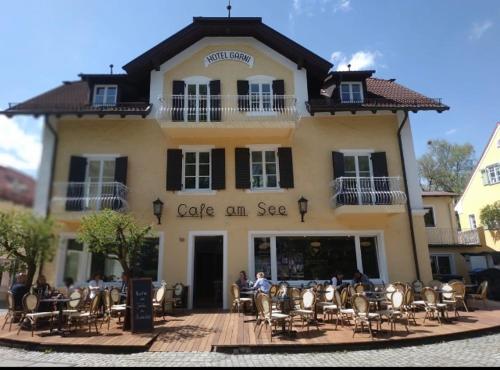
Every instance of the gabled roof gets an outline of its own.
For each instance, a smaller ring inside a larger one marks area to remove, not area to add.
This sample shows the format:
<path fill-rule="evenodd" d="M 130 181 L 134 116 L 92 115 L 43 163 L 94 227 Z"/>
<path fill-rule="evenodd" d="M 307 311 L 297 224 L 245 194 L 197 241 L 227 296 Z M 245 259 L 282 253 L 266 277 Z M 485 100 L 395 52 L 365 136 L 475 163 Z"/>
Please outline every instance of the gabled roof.
<path fill-rule="evenodd" d="M 10 201 L 16 204 L 23 205 L 30 208 L 33 205 L 35 189 L 35 180 L 31 177 L 11 168 L 0 166 L 0 200 Z"/>
<path fill-rule="evenodd" d="M 144 53 L 127 64 L 122 68 L 130 74 L 150 72 L 198 41 L 205 37 L 253 37 L 293 61 L 298 65 L 307 69 L 308 73 L 323 79 L 333 65 L 329 62 L 273 29 L 263 23 L 261 18 L 216 18 L 194 17 L 191 24 Z"/>

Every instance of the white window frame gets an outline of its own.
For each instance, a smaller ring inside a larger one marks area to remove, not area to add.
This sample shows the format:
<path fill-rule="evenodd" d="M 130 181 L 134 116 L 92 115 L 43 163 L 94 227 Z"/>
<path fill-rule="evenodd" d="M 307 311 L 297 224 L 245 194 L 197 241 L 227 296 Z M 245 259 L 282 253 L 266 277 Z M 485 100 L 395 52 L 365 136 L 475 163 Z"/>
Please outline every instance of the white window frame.
<path fill-rule="evenodd" d="M 433 212 L 432 213 L 434 224 L 434 226 L 429 226 L 425 225 L 426 228 L 437 228 L 436 216 L 434 208 L 434 206 L 432 206 L 424 205 L 423 208 L 429 210 L 425 213 L 429 212 Z"/>
<path fill-rule="evenodd" d="M 93 97 L 93 106 L 97 107 L 116 106 L 118 98 L 118 85 L 112 85 L 114 84 L 106 85 L 102 84 L 100 85 L 96 85 L 94 86 Z M 96 95 L 97 89 L 101 89 L 99 88 L 104 88 L 105 90 L 104 96 L 103 103 L 96 103 Z M 113 103 L 106 103 L 107 98 L 108 94 L 108 90 L 112 88 L 116 90 L 115 98 Z"/>
<path fill-rule="evenodd" d="M 278 146 L 269 147 L 253 146 L 249 147 L 250 153 L 250 178 L 251 186 L 250 191 L 254 192 L 265 191 L 277 191 L 281 190 L 280 181 L 280 173 L 278 151 Z M 275 151 L 276 167 L 276 187 L 267 187 L 267 175 L 265 167 L 266 164 L 265 159 L 265 152 L 270 151 Z M 262 175 L 264 182 L 266 186 L 262 187 L 253 187 L 253 168 L 252 153 L 254 152 L 261 152 L 263 157 L 262 158 L 262 164 L 263 168 L 262 171 Z"/>
<path fill-rule="evenodd" d="M 342 103 L 362 103 L 364 102 L 364 98 L 363 85 L 361 82 L 342 82 L 340 85 L 340 98 Z M 354 95 L 352 86 L 354 85 L 358 85 L 360 89 L 360 91 L 361 101 L 354 101 Z M 343 99 L 342 87 L 344 86 L 349 86 L 349 94 L 350 98 L 348 102 Z"/>
<path fill-rule="evenodd" d="M 212 157 L 211 148 L 183 148 L 182 167 L 182 193 L 212 193 L 213 191 L 211 187 L 212 169 Z M 185 171 L 186 163 L 186 157 L 187 153 L 196 153 L 196 173 L 195 177 L 196 187 L 195 189 L 186 189 L 186 175 Z M 199 189 L 199 157 L 200 153 L 208 153 L 209 157 L 209 188 Z"/>
<path fill-rule="evenodd" d="M 486 167 L 487 174 L 488 178 L 488 185 L 492 185 L 500 183 L 500 163 L 496 163 L 496 164 Z"/>
<path fill-rule="evenodd" d="M 189 123 L 206 123 L 210 122 L 210 105 L 211 101 L 210 82 L 213 80 L 204 76 L 191 76 L 182 80 L 185 84 L 184 93 L 184 106 L 185 110 L 184 118 L 184 122 Z M 207 121 L 199 121 L 200 113 L 199 85 L 207 85 L 207 104 L 206 109 L 207 113 Z M 189 120 L 189 112 L 188 110 L 189 104 L 188 85 L 196 85 L 196 109 L 195 107 L 196 114 L 196 118 L 193 122 Z"/>
<path fill-rule="evenodd" d="M 249 263 L 248 268 L 250 278 L 253 282 L 255 278 L 255 261 L 254 238 L 270 238 L 271 249 L 270 253 L 271 261 L 271 267 L 272 275 L 269 280 L 278 284 L 276 237 L 291 236 L 302 236 L 306 237 L 323 236 L 327 237 L 344 236 L 353 236 L 355 239 L 355 243 L 357 267 L 359 271 L 363 272 L 363 268 L 361 251 L 360 238 L 365 237 L 371 237 L 376 238 L 377 255 L 379 271 L 379 279 L 370 279 L 373 283 L 377 284 L 388 283 L 389 279 L 384 236 L 384 232 L 380 230 L 362 230 L 354 232 L 351 230 L 328 230 L 324 231 L 249 231 L 248 238 L 248 259 Z M 289 283 L 294 286 L 299 286 L 302 284 L 307 284 L 310 280 L 294 280 Z"/>
<path fill-rule="evenodd" d="M 274 99 L 273 86 L 273 82 L 276 78 L 269 76 L 259 75 L 257 76 L 252 76 L 247 79 L 249 84 L 249 94 L 248 96 L 249 100 L 248 104 L 250 111 L 246 113 L 249 116 L 274 116 L 278 114 L 274 110 Z M 270 110 L 263 110 L 263 102 L 262 85 L 269 84 L 270 86 Z M 251 85 L 255 84 L 259 85 L 259 109 L 252 109 L 252 98 Z"/>
<path fill-rule="evenodd" d="M 453 254 L 439 253 L 431 253 L 430 256 L 430 258 L 446 257 L 449 257 L 448 258 L 450 262 L 450 274 L 452 275 L 456 275 L 455 259 Z M 438 270 L 436 274 L 434 275 L 439 275 L 443 274 L 439 271 L 439 265 L 440 264 L 436 263 L 436 266 Z"/>
<path fill-rule="evenodd" d="M 88 201 L 90 190 L 91 183 L 89 179 L 90 162 L 100 162 L 99 175 L 99 181 L 96 183 L 98 187 L 96 210 L 101 210 L 101 202 L 103 186 L 104 182 L 103 180 L 104 162 L 115 162 L 116 167 L 116 160 L 120 155 L 88 155 L 83 157 L 85 157 L 87 161 L 86 167 L 85 178 L 84 193 L 87 200 L 85 205 L 88 209 Z"/>
<path fill-rule="evenodd" d="M 369 169 L 370 174 L 369 178 L 371 179 L 370 182 L 371 189 L 375 189 L 375 183 L 373 173 L 373 166 L 371 156 L 374 151 L 373 150 L 359 151 L 353 151 L 345 150 L 340 152 L 344 155 L 344 167 L 345 165 L 345 157 L 354 157 L 355 159 L 356 184 L 358 191 L 358 204 L 361 205 L 363 204 L 362 194 L 361 191 L 362 187 L 361 180 L 359 165 L 359 157 L 368 157 Z M 376 198 L 374 195 L 372 198 L 372 204 L 376 204 Z M 344 177 L 350 177 L 349 175 Z"/>
<path fill-rule="evenodd" d="M 476 214 L 470 214 L 468 215 L 469 225 L 472 230 L 478 229 L 477 228 L 477 221 L 475 215 Z"/>

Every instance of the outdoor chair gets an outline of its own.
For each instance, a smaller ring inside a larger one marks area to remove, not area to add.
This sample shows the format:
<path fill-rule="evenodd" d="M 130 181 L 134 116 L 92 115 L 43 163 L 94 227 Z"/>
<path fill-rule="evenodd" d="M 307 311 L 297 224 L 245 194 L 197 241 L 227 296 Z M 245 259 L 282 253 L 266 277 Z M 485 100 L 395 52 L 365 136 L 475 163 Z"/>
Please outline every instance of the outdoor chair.
<path fill-rule="evenodd" d="M 470 294 L 468 297 L 472 299 L 472 303 L 474 306 L 475 301 L 478 300 L 482 300 L 485 309 L 487 306 L 487 301 L 488 285 L 488 281 L 483 281 L 480 285 L 476 294 Z"/>
<path fill-rule="evenodd" d="M 467 312 L 469 311 L 468 308 L 466 301 L 466 289 L 465 284 L 461 281 L 457 281 L 450 283 L 451 288 L 452 287 L 455 294 L 455 300 L 457 301 L 457 305 L 462 305 L 466 311 Z"/>
<path fill-rule="evenodd" d="M 327 319 L 332 320 L 332 315 L 336 314 L 336 325 L 335 329 L 337 329 L 340 317 L 340 310 L 342 306 L 342 302 L 341 295 L 337 289 L 334 289 L 333 294 L 333 299 L 331 304 L 322 306 L 323 310 L 324 320 Z"/>
<path fill-rule="evenodd" d="M 338 313 L 342 328 L 343 326 L 344 328 L 344 322 L 346 322 L 346 320 L 349 325 L 350 324 L 350 320 L 353 319 L 354 315 L 354 309 L 351 307 L 347 307 L 347 305 L 350 301 L 349 296 L 349 290 L 350 289 L 344 288 L 340 294 L 340 305 Z"/>
<path fill-rule="evenodd" d="M 289 288 L 288 294 L 290 298 L 290 305 L 292 310 L 299 309 L 300 309 L 301 293 L 300 289 L 291 287 L 293 288 Z"/>
<path fill-rule="evenodd" d="M 34 331 L 36 327 L 37 321 L 40 319 L 50 319 L 50 329 L 52 332 L 53 323 L 53 319 L 55 315 L 53 312 L 37 312 L 39 305 L 40 301 L 38 296 L 33 294 L 27 293 L 23 298 L 23 311 L 21 319 L 19 323 L 19 328 L 17 334 L 21 331 L 23 322 L 27 320 L 31 323 L 31 328 L 32 338 L 34 335 Z"/>
<path fill-rule="evenodd" d="M 362 294 L 364 293 L 366 289 L 365 290 L 365 285 L 361 283 L 359 283 L 354 285 L 354 290 L 355 294 Z"/>
<path fill-rule="evenodd" d="M 277 295 L 279 288 L 279 286 L 275 284 L 274 284 L 270 287 L 269 294 L 271 298 L 273 298 Z"/>
<path fill-rule="evenodd" d="M 231 309 L 231 313 L 234 313 L 235 307 L 239 315 L 240 311 L 242 305 L 243 306 L 247 303 L 252 303 L 253 299 L 251 298 L 246 298 L 248 297 L 242 298 L 240 296 L 240 289 L 238 285 L 236 284 L 232 284 L 231 288 L 232 304 Z"/>
<path fill-rule="evenodd" d="M 405 293 L 398 289 L 391 294 L 391 308 L 386 310 L 380 311 L 378 313 L 382 318 L 386 317 L 390 325 L 391 334 L 395 332 L 396 327 L 396 323 L 398 319 L 406 319 L 405 328 L 409 334 L 408 324 L 409 326 L 409 317 L 408 312 L 404 311 L 405 297 Z"/>
<path fill-rule="evenodd" d="M 420 295 L 424 286 L 423 282 L 419 280 L 416 280 L 411 283 L 411 284 L 414 294 L 415 297 L 420 298 Z"/>
<path fill-rule="evenodd" d="M 452 286 L 448 284 L 444 284 L 441 289 L 442 291 L 442 303 L 447 305 L 447 308 L 451 308 L 454 311 L 455 317 L 459 317 L 459 314 L 457 308 L 457 304 L 458 302 L 456 298 L 456 294 Z"/>
<path fill-rule="evenodd" d="M 290 316 L 292 316 L 292 320 L 296 316 L 300 316 L 302 323 L 302 329 L 304 328 L 304 324 L 307 323 L 307 329 L 309 332 L 309 327 L 313 319 L 318 330 L 319 330 L 318 323 L 314 320 L 315 316 L 316 300 L 316 295 L 312 289 L 305 289 L 301 295 L 300 308 L 295 310 L 291 311 Z"/>
<path fill-rule="evenodd" d="M 416 321 L 416 316 L 415 312 L 418 306 L 416 305 L 415 304 L 414 296 L 414 292 L 412 288 L 408 288 L 410 289 L 407 289 L 404 295 L 404 303 L 402 308 L 408 316 L 408 320 L 412 320 L 415 326 L 417 326 L 418 325 Z M 424 302 L 422 306 L 425 306 Z"/>
<path fill-rule="evenodd" d="M 443 284 L 441 281 L 437 280 L 431 280 L 428 284 L 427 286 L 436 290 L 441 289 L 441 288 Z"/>
<path fill-rule="evenodd" d="M 8 300 L 8 309 L 2 329 L 2 331 L 8 322 L 9 322 L 9 332 L 11 331 L 12 323 L 18 318 L 22 317 L 22 315 L 24 311 L 22 310 L 16 310 L 14 297 L 13 296 L 12 292 L 9 291 L 7 296 Z"/>
<path fill-rule="evenodd" d="M 437 316 L 437 319 L 440 325 L 442 324 L 441 315 L 448 317 L 447 305 L 443 303 L 439 303 L 438 293 L 433 289 L 429 287 L 425 287 L 422 292 L 422 296 L 424 300 L 425 306 L 425 310 L 426 314 L 424 318 L 424 324 L 427 319 L 432 317 L 433 318 Z"/>
<path fill-rule="evenodd" d="M 118 322 L 121 323 L 121 317 L 125 315 L 124 314 L 126 311 L 126 304 L 121 304 L 121 299 L 122 297 L 119 289 L 115 288 L 114 288 L 110 290 L 111 305 L 110 309 L 111 317 L 116 316 L 118 317 Z"/>
<path fill-rule="evenodd" d="M 288 332 L 292 331 L 292 319 L 290 315 L 282 314 L 284 313 L 274 312 L 272 309 L 272 300 L 270 296 L 263 293 L 259 293 L 256 298 L 256 306 L 258 314 L 258 319 L 256 325 L 260 326 L 259 335 L 263 324 L 270 327 L 271 334 L 270 337 L 272 343 L 273 325 L 276 332 L 277 326 L 280 325 L 284 328 L 288 326 Z"/>
<path fill-rule="evenodd" d="M 153 301 L 153 308 L 154 314 L 159 315 L 161 312 L 161 316 L 165 319 L 165 309 L 164 305 L 165 301 L 166 286 L 162 285 L 155 293 Z"/>
<path fill-rule="evenodd" d="M 97 324 L 100 314 L 101 294 L 96 294 L 90 302 L 89 310 L 84 312 L 80 312 L 72 313 L 68 314 L 68 320 L 69 330 L 71 330 L 71 326 L 74 322 L 77 326 L 81 327 L 82 321 L 85 321 L 88 326 L 88 330 L 89 334 L 93 331 L 91 329 L 93 323 L 95 326 L 96 334 L 99 334 Z"/>
<path fill-rule="evenodd" d="M 110 296 L 112 305 L 119 305 L 121 302 L 121 294 L 119 289 L 117 288 L 112 288 L 110 291 Z"/>
<path fill-rule="evenodd" d="M 66 310 L 63 310 L 63 315 L 67 315 L 73 313 L 79 312 L 83 306 L 82 301 L 82 293 L 78 290 L 74 290 L 76 291 L 71 292 L 68 298 L 70 302 L 67 302 L 67 306 Z"/>
<path fill-rule="evenodd" d="M 373 340 L 372 322 L 376 322 L 378 331 L 380 330 L 381 324 L 381 316 L 377 313 L 369 313 L 370 305 L 368 300 L 365 295 L 361 294 L 356 294 L 352 299 L 352 304 L 354 312 L 353 319 L 354 317 L 353 339 L 359 326 L 361 327 L 361 331 L 363 331 L 366 324 L 367 326 L 371 337 Z"/>
<path fill-rule="evenodd" d="M 316 303 L 316 307 L 321 309 L 321 311 L 325 316 L 324 309 L 324 308 L 330 306 L 334 305 L 334 300 L 335 290 L 333 286 L 329 284 L 321 295 L 322 298 L 321 301 Z"/>

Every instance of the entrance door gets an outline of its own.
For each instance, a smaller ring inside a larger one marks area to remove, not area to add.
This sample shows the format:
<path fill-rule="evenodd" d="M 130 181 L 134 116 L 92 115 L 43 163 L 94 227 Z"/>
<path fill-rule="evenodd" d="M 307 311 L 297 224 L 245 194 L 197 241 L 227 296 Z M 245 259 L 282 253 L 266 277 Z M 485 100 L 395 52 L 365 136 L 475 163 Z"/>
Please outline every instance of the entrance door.
<path fill-rule="evenodd" d="M 223 309 L 223 236 L 201 236 L 195 238 L 194 270 L 193 289 L 193 309 Z"/>

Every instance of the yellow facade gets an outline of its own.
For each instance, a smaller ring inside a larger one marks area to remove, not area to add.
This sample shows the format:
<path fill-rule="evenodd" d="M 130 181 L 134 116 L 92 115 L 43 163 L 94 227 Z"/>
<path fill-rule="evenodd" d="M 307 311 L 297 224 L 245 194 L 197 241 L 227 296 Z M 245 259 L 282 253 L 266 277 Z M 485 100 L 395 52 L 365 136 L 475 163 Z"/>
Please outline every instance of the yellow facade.
<path fill-rule="evenodd" d="M 306 117 L 298 118 L 288 135 L 281 135 L 272 129 L 283 122 L 270 123 L 265 127 L 260 127 L 251 121 L 226 123 L 238 126 L 234 132 L 224 130 L 225 122 L 214 124 L 219 134 L 197 134 L 196 125 L 201 130 L 208 130 L 205 123 L 191 124 L 194 128 L 188 136 L 173 134 L 155 119 L 63 118 L 57 122 L 58 138 L 57 158 L 55 164 L 54 183 L 63 183 L 68 181 L 71 156 L 104 155 L 128 157 L 127 185 L 129 210 L 142 225 L 151 224 L 161 239 L 163 254 L 161 278 L 171 284 L 179 282 L 189 285 L 193 262 L 190 250 L 194 235 L 213 234 L 224 235 L 226 248 L 225 258 L 226 268 L 224 282 L 226 287 L 237 279 L 241 270 L 253 271 L 251 249 L 253 235 L 313 235 L 372 236 L 377 238 L 380 272 L 384 281 L 412 281 L 416 279 L 416 269 L 406 205 L 392 206 L 381 205 L 332 207 L 332 151 L 350 151 L 386 152 L 389 177 L 403 177 L 397 133 L 399 123 L 396 113 L 386 113 Z M 285 95 L 296 95 L 294 71 L 272 59 L 263 52 L 246 45 L 225 45 L 207 47 L 195 53 L 186 60 L 168 70 L 164 77 L 164 100 L 171 95 L 172 81 L 197 76 L 220 79 L 223 95 L 236 95 L 236 81 L 258 75 L 264 75 L 285 80 Z M 166 192 L 166 149 L 185 147 L 225 148 L 226 189 L 204 193 Z M 235 186 L 235 147 L 291 147 L 293 152 L 294 189 L 270 191 L 237 190 Z M 421 280 L 426 281 L 432 278 L 423 218 L 422 214 L 413 214 Z M 244 64 L 230 61 L 217 63 L 208 67 L 203 66 L 203 57 L 209 53 L 221 49 L 241 50 L 254 56 L 256 64 L 251 68 Z M 52 215 L 66 224 L 65 235 L 75 236 L 82 212 L 65 212 L 63 202 L 51 204 Z M 214 215 L 201 218 L 178 217 L 178 207 L 182 204 L 191 207 L 213 207 Z M 44 269 L 53 283 L 61 276 L 65 256 L 60 253 L 50 267 Z M 165 203 L 161 225 L 157 225 L 151 203 L 158 197 Z M 302 224 L 297 202 L 302 195 L 309 200 L 309 209 Z M 247 217 L 230 217 L 226 215 L 228 207 L 245 207 Z M 269 206 L 286 209 L 286 215 L 257 215 L 263 208 L 269 210 Z M 229 292 L 225 291 L 225 298 L 229 300 Z M 332 275 L 336 267 L 331 265 Z"/>
<path fill-rule="evenodd" d="M 477 225 L 485 228 L 486 246 L 500 252 L 500 230 L 488 230 L 486 226 L 481 224 L 480 217 L 481 209 L 488 205 L 500 200 L 500 182 L 493 184 L 484 184 L 483 176 L 486 176 L 482 172 L 488 167 L 496 164 L 500 164 L 500 123 L 497 123 L 496 127 L 488 144 L 471 178 L 467 187 L 459 201 L 456 209 L 459 215 L 462 228 L 470 228 L 469 216 L 474 215 Z"/>

